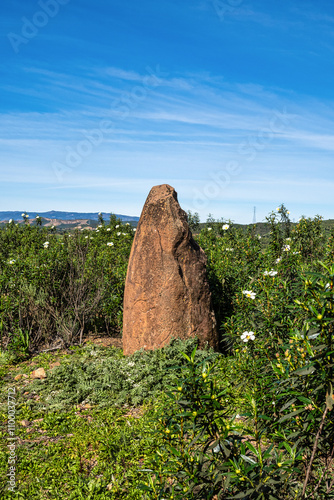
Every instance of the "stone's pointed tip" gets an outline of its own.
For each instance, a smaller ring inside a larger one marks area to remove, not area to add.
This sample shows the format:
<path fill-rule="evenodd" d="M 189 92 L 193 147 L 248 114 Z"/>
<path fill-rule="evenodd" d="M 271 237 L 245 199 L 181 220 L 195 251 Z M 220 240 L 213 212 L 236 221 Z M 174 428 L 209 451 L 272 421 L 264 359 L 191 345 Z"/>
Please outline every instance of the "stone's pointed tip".
<path fill-rule="evenodd" d="M 150 203 L 155 202 L 155 200 L 161 199 L 165 199 L 169 197 L 173 197 L 177 202 L 177 193 L 173 187 L 168 184 L 164 184 L 160 185 L 157 185 L 152 187 L 147 198 L 146 203 Z"/>

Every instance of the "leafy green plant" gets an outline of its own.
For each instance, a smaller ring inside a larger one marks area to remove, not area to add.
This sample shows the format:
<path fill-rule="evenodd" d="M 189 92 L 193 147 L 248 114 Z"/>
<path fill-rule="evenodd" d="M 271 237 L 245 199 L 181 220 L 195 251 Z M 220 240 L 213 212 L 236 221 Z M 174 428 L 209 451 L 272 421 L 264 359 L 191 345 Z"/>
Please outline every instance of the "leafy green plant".
<path fill-rule="evenodd" d="M 258 413 L 255 398 L 249 398 L 251 412 L 243 414 L 254 421 L 254 429 L 245 429 L 248 435 L 242 434 L 235 424 L 235 416 L 231 418 L 233 398 L 226 399 L 228 384 L 226 380 L 218 379 L 215 375 L 216 366 L 205 361 L 199 362 L 195 359 L 196 348 L 190 356 L 184 354 L 187 364 L 183 368 L 176 388 L 165 394 L 172 401 L 168 404 L 164 399 L 162 406 L 158 405 L 154 416 L 155 428 L 154 435 L 157 442 L 161 444 L 148 468 L 155 474 L 140 486 L 146 494 L 146 498 L 155 499 L 169 498 L 178 499 L 209 499 L 216 498 L 279 499 L 286 498 L 291 491 L 291 478 L 300 471 L 297 464 L 301 459 L 301 454 L 284 439 L 276 445 L 265 445 L 262 439 L 267 427 L 268 417 Z"/>

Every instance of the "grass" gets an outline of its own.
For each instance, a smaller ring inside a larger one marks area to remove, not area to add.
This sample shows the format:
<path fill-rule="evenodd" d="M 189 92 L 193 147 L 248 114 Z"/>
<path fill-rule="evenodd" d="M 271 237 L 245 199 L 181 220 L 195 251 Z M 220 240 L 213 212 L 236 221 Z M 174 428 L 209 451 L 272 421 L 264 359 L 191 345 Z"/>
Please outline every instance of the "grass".
<path fill-rule="evenodd" d="M 152 420 L 157 394 L 175 378 L 178 369 L 168 369 L 182 362 L 179 343 L 175 341 L 169 348 L 147 353 L 138 353 L 128 358 L 123 357 L 122 350 L 111 347 L 98 347 L 92 344 L 79 348 L 72 348 L 73 355 L 54 352 L 43 353 L 13 366 L 6 357 L 1 367 L 2 379 L 0 396 L 1 428 L 0 467 L 3 473 L 0 485 L 1 498 L 49 499 L 115 499 L 140 500 L 143 496 L 137 485 L 145 480 L 147 474 L 140 469 L 145 469 L 146 458 L 152 455 L 157 449 L 157 442 L 150 438 L 152 430 Z M 15 495 L 7 490 L 7 403 L 8 389 L 14 387 L 16 392 L 16 420 L 17 486 Z M 135 389 L 128 388 L 127 397 L 120 397 L 125 365 L 133 370 L 132 375 L 138 385 Z M 46 380 L 31 380 L 31 371 L 41 367 L 45 369 L 47 376 Z M 119 381 L 115 392 L 105 386 L 107 373 Z M 193 342 L 182 342 L 180 348 L 188 353 L 193 346 Z M 212 352 L 198 352 L 203 359 L 216 356 Z M 88 386 L 88 394 L 81 389 Z M 152 386 L 146 383 L 152 377 Z M 52 367 L 57 361 L 61 365 Z"/>

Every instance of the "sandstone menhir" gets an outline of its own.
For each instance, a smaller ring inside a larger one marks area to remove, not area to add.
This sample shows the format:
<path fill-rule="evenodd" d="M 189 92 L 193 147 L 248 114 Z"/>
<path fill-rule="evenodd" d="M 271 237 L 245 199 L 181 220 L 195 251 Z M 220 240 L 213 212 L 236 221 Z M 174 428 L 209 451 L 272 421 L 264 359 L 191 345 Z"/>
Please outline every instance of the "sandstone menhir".
<path fill-rule="evenodd" d="M 211 297 L 206 272 L 206 255 L 192 237 L 187 221 L 187 216 L 178 203 L 177 194 L 173 187 L 165 184 L 152 187 L 145 203 L 138 225 L 130 255 L 125 286 L 123 332 L 123 346 L 124 354 L 128 355 L 142 348 L 147 349 L 160 348 L 169 343 L 172 338 L 198 337 L 202 346 L 208 344 L 218 350 L 218 337 L 215 318 L 211 305 Z"/>

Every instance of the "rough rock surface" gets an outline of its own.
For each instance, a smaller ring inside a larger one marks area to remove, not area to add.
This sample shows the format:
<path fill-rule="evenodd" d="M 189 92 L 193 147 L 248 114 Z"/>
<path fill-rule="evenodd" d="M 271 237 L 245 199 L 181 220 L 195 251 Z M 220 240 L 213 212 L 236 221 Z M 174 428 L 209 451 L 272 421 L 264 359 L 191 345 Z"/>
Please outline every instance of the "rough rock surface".
<path fill-rule="evenodd" d="M 218 350 L 218 338 L 214 313 L 211 306 L 211 296 L 206 274 L 206 254 L 193 239 L 187 221 L 187 216 L 178 203 L 177 194 L 173 187 L 165 184 L 152 188 L 145 203 L 136 232 L 130 256 L 125 286 L 123 332 L 123 346 L 124 354 L 128 355 L 142 348 L 147 349 L 159 348 L 169 343 L 172 337 L 183 339 L 196 336 L 200 339 L 200 345 L 208 344 Z"/>

